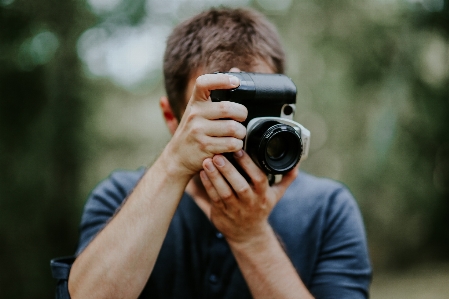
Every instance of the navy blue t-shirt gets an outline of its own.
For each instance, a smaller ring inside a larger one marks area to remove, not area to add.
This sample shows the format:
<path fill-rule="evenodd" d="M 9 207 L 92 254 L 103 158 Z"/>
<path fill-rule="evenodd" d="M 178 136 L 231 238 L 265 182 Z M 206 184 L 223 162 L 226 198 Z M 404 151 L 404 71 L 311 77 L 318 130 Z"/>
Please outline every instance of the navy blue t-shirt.
<path fill-rule="evenodd" d="M 300 172 L 297 178 L 287 190 L 284 196 L 274 208 L 269 218 L 269 222 L 280 239 L 286 252 L 305 285 L 316 298 L 367 298 L 371 275 L 371 268 L 368 254 L 363 222 L 357 205 L 351 193 L 342 185 L 332 180 L 319 178 Z M 139 298 L 196 298 L 223 298 L 236 299 L 251 298 L 251 294 L 226 241 L 188 194 L 184 193 L 170 226 L 153 271 L 148 282 Z M 93 190 L 85 206 L 80 228 L 80 239 L 77 255 L 81 252 L 99 231 L 103 228 L 138 182 L 145 170 L 135 171 L 116 171 Z"/>

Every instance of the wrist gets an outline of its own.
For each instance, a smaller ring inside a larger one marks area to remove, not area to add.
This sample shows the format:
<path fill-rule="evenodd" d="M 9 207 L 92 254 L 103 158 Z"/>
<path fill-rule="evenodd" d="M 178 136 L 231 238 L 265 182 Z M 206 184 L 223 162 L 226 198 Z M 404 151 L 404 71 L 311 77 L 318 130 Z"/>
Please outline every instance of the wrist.
<path fill-rule="evenodd" d="M 195 174 L 186 167 L 177 154 L 175 150 L 172 150 L 173 145 L 169 142 L 163 151 L 161 155 L 155 164 L 157 163 L 163 172 L 173 179 L 188 182 Z"/>
<path fill-rule="evenodd" d="M 228 240 L 228 244 L 234 252 L 253 254 L 256 254 L 260 252 L 264 252 L 267 247 L 271 244 L 272 240 L 277 240 L 275 233 L 271 227 L 268 222 L 264 222 L 264 224 L 254 233 L 250 235 L 250 237 L 240 240 Z"/>

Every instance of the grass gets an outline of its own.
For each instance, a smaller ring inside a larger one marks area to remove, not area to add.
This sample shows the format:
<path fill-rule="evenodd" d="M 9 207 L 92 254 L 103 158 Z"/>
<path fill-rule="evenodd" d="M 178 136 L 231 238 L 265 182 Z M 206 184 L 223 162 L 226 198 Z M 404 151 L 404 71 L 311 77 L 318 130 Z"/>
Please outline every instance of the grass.
<path fill-rule="evenodd" d="M 371 288 L 371 299 L 437 299 L 449 299 L 449 264 L 433 264 L 431 265 L 425 265 L 406 270 L 408 271 L 398 272 L 374 273 L 373 282 Z"/>

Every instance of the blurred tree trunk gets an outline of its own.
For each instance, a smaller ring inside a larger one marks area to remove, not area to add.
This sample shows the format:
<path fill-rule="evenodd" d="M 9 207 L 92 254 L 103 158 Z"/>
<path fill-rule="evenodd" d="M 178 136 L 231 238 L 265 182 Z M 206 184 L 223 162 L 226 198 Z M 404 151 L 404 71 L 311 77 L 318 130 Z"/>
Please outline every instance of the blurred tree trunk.
<path fill-rule="evenodd" d="M 419 150 L 424 159 L 432 165 L 432 172 L 428 174 L 428 179 L 436 190 L 435 198 L 428 198 L 437 202 L 430 212 L 431 224 L 429 237 L 423 247 L 438 259 L 448 259 L 449 245 L 449 230 L 447 229 L 449 214 L 449 96 L 449 0 L 441 0 L 442 9 L 411 16 L 410 22 L 419 31 L 427 30 L 441 37 L 442 44 L 446 46 L 444 50 L 445 60 L 442 67 L 446 69 L 446 76 L 437 84 L 418 78 L 415 83 L 414 98 L 417 109 L 421 112 L 421 124 L 424 124 L 425 134 L 414 124 L 409 124 L 410 128 L 419 142 Z"/>
<path fill-rule="evenodd" d="M 79 216 L 79 196 L 78 192 L 80 173 L 86 154 L 86 145 L 84 141 L 84 125 L 87 107 L 83 98 L 83 83 L 76 51 L 76 42 L 79 35 L 86 27 L 86 16 L 79 1 L 38 0 L 3 1 L 0 10 L 0 168 L 0 290 L 2 298 L 50 298 L 54 296 L 54 282 L 51 277 L 49 265 L 50 258 L 65 254 L 72 254 L 76 245 Z"/>

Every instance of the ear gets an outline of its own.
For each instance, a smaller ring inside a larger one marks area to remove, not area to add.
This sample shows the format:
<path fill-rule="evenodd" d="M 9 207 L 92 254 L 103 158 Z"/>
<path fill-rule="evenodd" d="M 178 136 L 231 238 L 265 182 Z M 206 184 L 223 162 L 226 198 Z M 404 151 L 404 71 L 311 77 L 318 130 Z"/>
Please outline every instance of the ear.
<path fill-rule="evenodd" d="M 160 102 L 159 102 L 163 115 L 164 118 L 168 128 L 172 135 L 174 134 L 178 125 L 178 121 L 176 118 L 170 105 L 167 97 L 164 96 L 160 98 Z"/>

